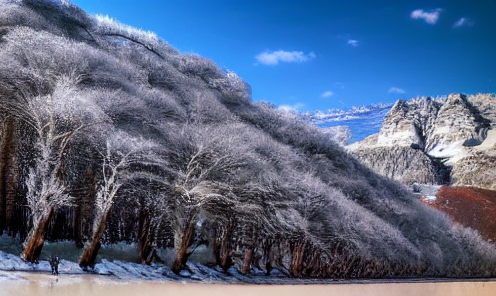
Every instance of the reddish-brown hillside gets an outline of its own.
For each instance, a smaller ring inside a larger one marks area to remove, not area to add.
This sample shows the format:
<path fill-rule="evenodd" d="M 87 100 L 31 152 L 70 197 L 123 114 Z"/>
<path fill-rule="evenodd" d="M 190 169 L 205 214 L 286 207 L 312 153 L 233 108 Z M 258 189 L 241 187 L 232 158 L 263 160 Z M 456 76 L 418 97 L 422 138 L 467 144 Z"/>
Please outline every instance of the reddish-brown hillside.
<path fill-rule="evenodd" d="M 483 189 L 466 187 L 443 187 L 436 193 L 437 199 L 430 204 L 430 205 L 446 213 L 453 218 L 453 220 L 465 226 L 477 230 L 487 240 L 496 241 L 496 191 L 487 190 Z"/>

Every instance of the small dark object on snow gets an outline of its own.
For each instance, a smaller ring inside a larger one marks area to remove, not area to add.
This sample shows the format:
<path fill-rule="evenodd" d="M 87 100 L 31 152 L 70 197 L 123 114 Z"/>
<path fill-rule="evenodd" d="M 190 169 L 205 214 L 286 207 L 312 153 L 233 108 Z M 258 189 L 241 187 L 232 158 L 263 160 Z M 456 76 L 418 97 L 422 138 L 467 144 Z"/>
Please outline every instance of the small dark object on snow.
<path fill-rule="evenodd" d="M 422 149 L 422 148 L 419 144 L 415 143 L 413 143 L 409 146 L 413 149 L 417 149 L 418 150 Z"/>
<path fill-rule="evenodd" d="M 416 193 L 420 193 L 422 190 L 421 186 L 419 184 L 415 183 L 412 186 L 413 192 Z"/>
<path fill-rule="evenodd" d="M 58 266 L 60 261 L 58 256 L 53 256 L 49 258 L 49 262 L 51 266 L 52 274 L 57 275 L 59 274 L 58 270 Z"/>

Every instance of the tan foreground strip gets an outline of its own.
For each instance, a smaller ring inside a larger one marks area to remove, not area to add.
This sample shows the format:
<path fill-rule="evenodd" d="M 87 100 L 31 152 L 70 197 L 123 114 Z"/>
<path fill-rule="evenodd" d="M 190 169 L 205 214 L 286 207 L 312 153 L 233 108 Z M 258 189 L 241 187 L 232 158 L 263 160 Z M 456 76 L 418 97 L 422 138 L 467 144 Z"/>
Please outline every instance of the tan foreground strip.
<path fill-rule="evenodd" d="M 211 296 L 209 295 L 256 296 L 266 295 L 271 296 L 283 295 L 288 296 L 296 296 L 305 295 L 309 296 L 332 295 L 348 296 L 346 295 L 383 296 L 395 295 L 404 296 L 432 295 L 461 296 L 469 295 L 486 296 L 496 296 L 496 281 L 442 282 L 414 283 L 370 283 L 315 285 L 238 285 L 216 284 L 191 284 L 164 282 L 133 282 L 117 281 L 107 277 L 87 275 L 61 276 L 57 277 L 45 274 L 15 272 L 14 274 L 24 280 L 0 280 L 0 295 L 11 296 L 42 296 L 46 295 L 55 296 L 69 295 L 74 296 L 95 296 L 99 295 L 110 296 L 117 296 L 192 295 Z"/>

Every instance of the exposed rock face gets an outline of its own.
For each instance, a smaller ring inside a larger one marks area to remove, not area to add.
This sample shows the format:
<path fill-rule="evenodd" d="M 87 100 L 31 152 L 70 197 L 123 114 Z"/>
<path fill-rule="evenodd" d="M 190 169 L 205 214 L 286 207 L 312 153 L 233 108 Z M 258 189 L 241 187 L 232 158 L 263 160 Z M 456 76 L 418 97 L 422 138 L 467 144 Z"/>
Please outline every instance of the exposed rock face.
<path fill-rule="evenodd" d="M 496 122 L 496 107 L 494 103 L 495 102 L 495 98 L 494 94 L 479 94 L 474 96 L 469 96 L 468 99 L 471 105 L 474 109 L 478 111 L 479 115 L 489 121 L 489 123 L 493 125 L 493 129 L 494 131 L 494 126 Z"/>
<path fill-rule="evenodd" d="M 375 171 L 387 177 L 408 184 L 416 183 L 431 184 L 435 184 L 439 182 L 439 178 L 432 160 L 421 151 L 407 146 L 377 146 L 375 147 L 358 149 L 352 152 L 360 160 Z"/>
<path fill-rule="evenodd" d="M 479 145 L 484 141 L 489 124 L 489 120 L 481 116 L 479 111 L 471 104 L 465 96 L 457 94 L 458 95 L 450 95 L 447 100 L 440 108 L 431 130 L 429 131 L 426 146 L 426 151 L 430 151 L 438 145 L 448 145 L 460 142 L 465 146 L 474 146 Z"/>
<path fill-rule="evenodd" d="M 348 150 L 354 155 L 375 171 L 390 178 L 408 184 L 416 183 L 435 184 L 442 182 L 443 176 L 438 173 L 436 162 L 424 153 L 425 141 L 428 131 L 436 117 L 439 109 L 444 99 L 417 98 L 409 101 L 399 100 L 386 115 L 379 133 L 371 136 L 358 143 L 348 146 Z"/>
<path fill-rule="evenodd" d="M 418 98 L 408 101 L 398 100 L 392 108 L 386 115 L 378 137 L 377 145 L 382 146 L 396 145 L 405 146 L 414 146 L 418 148 L 424 148 L 425 144 L 425 139 L 442 103 L 442 99 L 422 98 Z"/>
<path fill-rule="evenodd" d="M 481 94 L 469 96 L 458 94 L 453 94 L 445 98 L 418 98 L 408 101 L 398 100 L 385 117 L 380 132 L 358 143 L 348 146 L 349 151 L 378 173 L 408 184 L 416 182 L 423 183 L 450 183 L 462 186 L 473 186 L 491 189 L 495 189 L 496 169 L 496 98 L 493 94 Z"/>
<path fill-rule="evenodd" d="M 459 186 L 471 186 L 485 188 L 487 189 L 496 190 L 496 156 L 480 151 L 473 151 L 468 155 L 455 163 L 452 170 L 451 177 L 452 185 Z"/>

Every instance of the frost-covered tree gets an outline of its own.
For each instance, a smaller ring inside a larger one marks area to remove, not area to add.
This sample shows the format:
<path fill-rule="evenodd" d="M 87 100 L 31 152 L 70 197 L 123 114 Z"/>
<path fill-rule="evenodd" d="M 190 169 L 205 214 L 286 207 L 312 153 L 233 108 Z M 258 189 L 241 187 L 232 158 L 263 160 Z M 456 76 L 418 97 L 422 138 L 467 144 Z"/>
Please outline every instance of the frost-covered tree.
<path fill-rule="evenodd" d="M 98 108 L 93 102 L 77 89 L 80 78 L 75 74 L 71 76 L 61 76 L 57 78 L 52 92 L 46 95 L 40 94 L 32 96 L 24 96 L 19 99 L 6 101 L 3 108 L 27 124 L 32 130 L 34 138 L 34 146 L 35 156 L 32 161 L 33 165 L 29 170 L 25 185 L 27 190 L 26 200 L 32 216 L 33 226 L 24 244 L 24 249 L 21 256 L 25 260 L 31 262 L 37 262 L 44 242 L 44 234 L 54 213 L 59 207 L 71 205 L 73 199 L 67 191 L 67 187 L 63 178 L 64 172 L 64 159 L 70 142 L 83 130 L 105 120 Z M 23 147 L 27 151 L 30 147 Z"/>
<path fill-rule="evenodd" d="M 85 246 L 79 261 L 79 265 L 84 268 L 94 266 L 97 254 L 101 244 L 100 241 L 104 233 L 107 218 L 119 190 L 125 182 L 129 181 L 134 175 L 132 171 L 132 165 L 145 165 L 154 164 L 150 151 L 156 145 L 148 140 L 141 138 L 135 138 L 122 131 L 116 131 L 110 135 L 106 141 L 104 151 L 101 152 L 102 156 L 101 173 L 103 179 L 98 189 L 95 204 L 95 214 L 91 239 Z"/>
<path fill-rule="evenodd" d="M 95 16 L 95 25 L 94 29 L 99 36 L 109 38 L 116 37 L 121 38 L 134 43 L 144 48 L 163 60 L 167 54 L 177 54 L 176 50 L 169 46 L 164 42 L 162 42 L 154 32 L 140 30 L 123 24 L 114 19 L 113 19 L 108 16 L 99 15 Z M 105 41 L 102 37 L 99 41 Z"/>
<path fill-rule="evenodd" d="M 184 129 L 177 142 L 175 147 L 171 148 L 170 156 L 173 167 L 177 167 L 178 174 L 170 197 L 171 209 L 173 216 L 174 239 L 177 255 L 172 269 L 177 272 L 181 269 L 189 256 L 188 248 L 192 245 L 195 232 L 195 228 L 200 220 L 199 215 L 203 215 L 213 217 L 222 218 L 226 233 L 226 240 L 233 227 L 233 209 L 238 199 L 230 187 L 240 181 L 243 176 L 242 169 L 248 165 L 248 159 L 242 139 L 235 134 L 236 128 L 225 125 L 217 127 L 197 125 L 193 125 Z"/>
<path fill-rule="evenodd" d="M 138 232 L 138 244 L 141 263 L 150 265 L 155 260 L 161 262 L 162 259 L 158 257 L 157 253 L 158 245 L 157 240 L 168 241 L 172 239 L 170 236 L 170 231 L 164 231 L 163 228 L 170 228 L 172 214 L 167 200 L 169 190 L 168 186 L 164 186 L 159 182 L 153 181 L 153 183 L 159 183 L 158 189 L 149 190 L 145 193 L 141 191 L 137 194 L 141 195 L 140 202 L 140 206 Z M 147 184 L 147 185 L 151 185 L 152 181 L 150 177 Z"/>

